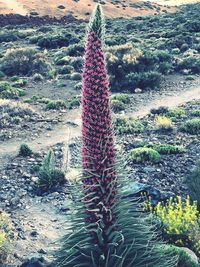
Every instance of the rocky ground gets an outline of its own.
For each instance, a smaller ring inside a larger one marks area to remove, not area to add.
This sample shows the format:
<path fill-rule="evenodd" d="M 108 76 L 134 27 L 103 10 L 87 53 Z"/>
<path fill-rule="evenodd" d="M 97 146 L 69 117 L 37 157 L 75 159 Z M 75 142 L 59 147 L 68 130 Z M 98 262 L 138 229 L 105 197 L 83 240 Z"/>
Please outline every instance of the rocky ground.
<path fill-rule="evenodd" d="M 74 174 L 73 167 L 79 163 L 80 139 L 80 110 L 64 111 L 56 111 L 48 114 L 46 111 L 41 111 L 41 107 L 34 106 L 39 115 L 34 121 L 27 122 L 27 131 L 22 131 L 24 134 L 23 139 L 20 138 L 21 129 L 22 125 L 15 125 L 9 129 L 11 132 L 11 138 L 0 142 L 0 158 L 2 159 L 0 180 L 1 184 L 0 195 L 0 206 L 10 217 L 14 239 L 11 245 L 11 254 L 9 258 L 9 264 L 12 266 L 20 266 L 25 259 L 33 257 L 43 257 L 50 261 L 49 250 L 56 246 L 51 244 L 61 236 L 66 233 L 65 227 L 70 221 L 70 212 L 69 208 L 70 196 L 68 190 L 68 182 L 63 186 L 54 188 L 50 193 L 42 194 L 38 191 L 36 186 L 38 175 L 34 167 L 40 165 L 49 147 L 52 147 L 55 153 L 56 162 L 56 166 L 60 168 L 67 164 L 68 167 L 66 177 L 72 179 Z M 145 117 L 140 120 L 144 122 L 149 121 L 143 133 L 118 137 L 117 142 L 124 145 L 126 154 L 138 141 L 156 142 L 183 145 L 187 149 L 186 153 L 175 155 L 163 155 L 159 164 L 129 164 L 130 179 L 165 191 L 178 194 L 187 194 L 187 188 L 183 182 L 184 178 L 189 175 L 200 154 L 200 141 L 198 136 L 193 136 L 179 132 L 179 126 L 185 118 L 182 118 L 174 123 L 174 130 L 169 134 L 161 134 L 154 130 L 154 115 L 147 115 L 147 109 L 143 110 L 144 102 L 149 109 L 159 107 L 160 100 L 166 97 L 171 97 L 170 105 L 174 106 L 179 103 L 185 102 L 185 94 L 198 91 L 196 95 L 192 94 L 191 98 L 200 98 L 198 89 L 199 83 L 199 78 L 192 82 L 185 82 L 183 79 L 175 81 L 175 77 L 171 77 L 168 88 L 165 82 L 161 91 L 149 92 L 131 95 L 131 103 L 127 108 L 125 113 L 134 117 L 146 115 Z M 17 151 L 21 142 L 28 143 L 35 153 L 31 156 L 26 158 L 17 155 Z M 200 107 L 200 101 L 194 103 L 184 104 L 183 107 L 186 111 L 189 119 L 190 111 Z"/>

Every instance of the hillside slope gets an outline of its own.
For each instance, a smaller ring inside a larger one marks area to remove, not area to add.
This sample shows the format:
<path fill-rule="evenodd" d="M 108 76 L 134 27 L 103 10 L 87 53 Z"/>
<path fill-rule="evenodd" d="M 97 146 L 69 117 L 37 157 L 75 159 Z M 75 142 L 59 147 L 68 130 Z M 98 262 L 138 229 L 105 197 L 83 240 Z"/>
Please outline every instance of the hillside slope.
<path fill-rule="evenodd" d="M 61 0 L 57 1 L 49 0 L 43 0 L 41 5 L 41 0 L 0 0 L 0 14 L 17 13 L 23 15 L 29 14 L 33 12 L 37 12 L 40 16 L 47 15 L 59 17 L 66 15 L 71 14 L 79 18 L 86 18 L 90 15 L 95 4 L 95 0 Z M 101 2 L 104 8 L 105 15 L 112 18 L 117 17 L 128 17 L 144 15 L 150 14 L 154 14 L 165 10 L 169 11 L 173 11 L 175 9 L 171 7 L 167 8 L 153 3 L 137 0 L 129 0 L 131 1 L 123 0 L 103 0 L 105 1 L 98 1 Z"/>

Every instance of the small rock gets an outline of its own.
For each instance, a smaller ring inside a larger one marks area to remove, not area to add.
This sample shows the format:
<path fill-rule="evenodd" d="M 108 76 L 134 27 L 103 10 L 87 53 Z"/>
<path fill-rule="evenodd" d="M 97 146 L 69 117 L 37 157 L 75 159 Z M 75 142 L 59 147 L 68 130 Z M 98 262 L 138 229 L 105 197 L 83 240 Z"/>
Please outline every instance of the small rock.
<path fill-rule="evenodd" d="M 142 89 L 138 88 L 137 88 L 133 91 L 136 93 L 142 93 Z"/>

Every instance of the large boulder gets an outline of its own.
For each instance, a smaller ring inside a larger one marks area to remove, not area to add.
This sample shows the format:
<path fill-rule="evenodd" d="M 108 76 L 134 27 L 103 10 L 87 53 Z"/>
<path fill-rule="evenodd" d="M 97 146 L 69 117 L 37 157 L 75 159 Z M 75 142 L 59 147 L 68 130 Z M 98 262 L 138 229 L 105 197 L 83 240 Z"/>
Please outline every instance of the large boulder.
<path fill-rule="evenodd" d="M 153 206 L 157 205 L 158 202 L 165 202 L 171 197 L 175 197 L 175 194 L 170 192 L 164 192 L 150 185 L 145 184 L 136 182 L 131 182 L 123 188 L 124 194 L 124 198 L 141 198 L 142 200 L 142 196 L 144 196 L 148 198 Z"/>

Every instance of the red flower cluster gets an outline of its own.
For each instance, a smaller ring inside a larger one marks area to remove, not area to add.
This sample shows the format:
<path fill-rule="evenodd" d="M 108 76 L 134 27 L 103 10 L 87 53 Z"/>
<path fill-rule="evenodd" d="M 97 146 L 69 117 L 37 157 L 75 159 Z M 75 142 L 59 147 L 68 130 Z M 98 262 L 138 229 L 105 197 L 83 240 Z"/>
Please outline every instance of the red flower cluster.
<path fill-rule="evenodd" d="M 85 206 L 87 215 L 86 222 L 98 223 L 101 218 L 101 221 L 106 228 L 115 221 L 115 216 L 112 211 L 112 207 L 115 202 L 117 189 L 115 165 L 115 153 L 113 136 L 111 112 L 109 102 L 109 85 L 104 54 L 102 48 L 102 41 L 96 33 L 90 31 L 85 51 L 83 77 L 82 100 L 82 154 L 83 180 L 85 196 Z"/>

